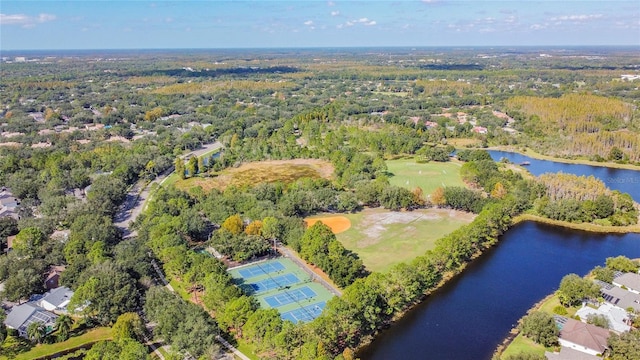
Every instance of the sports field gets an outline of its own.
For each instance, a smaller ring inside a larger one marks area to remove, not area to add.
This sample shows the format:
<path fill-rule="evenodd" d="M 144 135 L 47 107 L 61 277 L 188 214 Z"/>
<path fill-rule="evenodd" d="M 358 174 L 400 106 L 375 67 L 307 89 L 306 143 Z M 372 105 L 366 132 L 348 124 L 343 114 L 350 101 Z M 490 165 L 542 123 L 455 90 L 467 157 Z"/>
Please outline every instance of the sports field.
<path fill-rule="evenodd" d="M 460 177 L 460 164 L 456 162 L 440 162 L 418 163 L 413 159 L 400 159 L 386 161 L 389 172 L 393 174 L 389 180 L 392 185 L 400 186 L 412 190 L 417 187 L 421 187 L 425 195 L 431 194 L 437 187 L 456 186 L 465 186 Z"/>
<path fill-rule="evenodd" d="M 234 280 L 245 292 L 254 296 L 262 308 L 274 308 L 278 310 L 284 320 L 289 320 L 295 323 L 312 320 L 320 315 L 326 304 L 333 296 L 328 290 L 318 283 L 312 282 L 308 274 L 287 258 L 279 258 L 270 260 L 257 262 L 228 270 Z"/>
<path fill-rule="evenodd" d="M 314 225 L 318 221 L 322 222 L 330 228 L 334 234 L 338 234 L 347 230 L 351 227 L 351 222 L 347 217 L 333 215 L 329 216 L 312 217 L 304 219 L 305 223 L 310 227 Z"/>
<path fill-rule="evenodd" d="M 476 215 L 467 213 L 445 209 L 425 209 L 408 212 L 396 212 L 380 209 L 367 209 L 356 214 L 344 214 L 351 222 L 351 227 L 347 230 L 336 235 L 338 240 L 348 249 L 356 253 L 362 260 L 367 269 L 373 271 L 385 271 L 396 264 L 409 261 L 418 256 L 422 255 L 428 250 L 434 248 L 436 240 L 471 222 Z"/>

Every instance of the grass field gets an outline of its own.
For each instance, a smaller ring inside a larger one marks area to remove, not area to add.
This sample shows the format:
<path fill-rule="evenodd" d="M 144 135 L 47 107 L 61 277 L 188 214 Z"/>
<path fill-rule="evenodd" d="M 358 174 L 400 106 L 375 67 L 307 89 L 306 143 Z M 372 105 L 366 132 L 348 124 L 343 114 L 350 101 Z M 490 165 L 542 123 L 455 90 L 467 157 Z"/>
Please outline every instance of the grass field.
<path fill-rule="evenodd" d="M 431 194 L 436 188 L 446 186 L 465 186 L 460 177 L 460 164 L 455 162 L 431 162 L 422 164 L 416 163 L 414 159 L 399 159 L 397 160 L 390 160 L 386 162 L 388 171 L 394 175 L 390 179 L 391 185 L 401 186 L 411 190 L 417 187 L 421 187 L 425 195 Z"/>
<path fill-rule="evenodd" d="M 15 357 L 16 360 L 22 360 L 35 359 L 55 354 L 61 352 L 80 347 L 87 344 L 103 340 L 107 340 L 111 339 L 111 328 L 102 327 L 91 330 L 82 335 L 71 338 L 63 342 L 52 344 L 44 344 L 33 347 L 30 351 L 20 354 Z M 0 360 L 6 357 L 0 356 Z"/>
<path fill-rule="evenodd" d="M 333 166 L 329 163 L 325 161 L 314 159 L 295 159 L 293 160 L 285 160 L 256 162 L 244 164 L 237 168 L 232 168 L 226 169 L 213 177 L 195 177 L 182 180 L 177 178 L 175 181 L 175 186 L 180 189 L 187 190 L 200 186 L 206 193 L 212 189 L 224 190 L 228 186 L 232 185 L 240 187 L 246 185 L 251 186 L 265 182 L 269 183 L 276 182 L 290 183 L 304 177 L 330 179 L 333 174 Z"/>
<path fill-rule="evenodd" d="M 511 355 L 516 355 L 522 353 L 535 354 L 540 355 L 544 355 L 545 350 L 544 346 L 535 343 L 531 340 L 525 337 L 519 333 L 506 350 L 501 354 L 500 358 L 505 359 Z"/>
<path fill-rule="evenodd" d="M 352 226 L 347 230 L 337 235 L 338 240 L 348 249 L 356 253 L 362 260 L 367 269 L 374 271 L 385 271 L 396 264 L 409 261 L 414 258 L 423 254 L 428 250 L 434 248 L 436 240 L 464 225 L 470 223 L 476 215 L 456 211 L 441 209 L 427 209 L 408 212 L 393 212 L 381 209 L 366 209 L 360 213 L 343 215 L 351 221 Z"/>

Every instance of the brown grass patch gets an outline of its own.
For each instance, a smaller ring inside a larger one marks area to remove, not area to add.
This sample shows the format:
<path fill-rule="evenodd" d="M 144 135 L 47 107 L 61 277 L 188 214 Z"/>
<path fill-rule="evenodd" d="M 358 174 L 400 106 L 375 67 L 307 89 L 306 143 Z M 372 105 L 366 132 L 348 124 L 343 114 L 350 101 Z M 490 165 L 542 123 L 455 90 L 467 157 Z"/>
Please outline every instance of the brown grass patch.
<path fill-rule="evenodd" d="M 347 230 L 351 227 L 351 221 L 347 218 L 343 216 L 328 216 L 330 217 L 310 218 L 304 219 L 304 220 L 308 227 L 313 225 L 319 221 L 331 228 L 332 232 L 336 234 L 343 232 Z"/>
<path fill-rule="evenodd" d="M 216 176 L 210 178 L 202 177 L 198 177 L 182 180 L 178 180 L 175 185 L 179 189 L 187 190 L 200 186 L 206 193 L 213 189 L 223 190 L 230 186 L 235 186 L 239 187 L 248 186 L 254 186 L 260 183 L 269 183 L 276 182 L 291 183 L 303 177 L 332 179 L 334 169 L 332 165 L 328 162 L 316 159 L 294 159 L 292 160 L 278 160 L 247 163 L 235 168 L 225 169 Z"/>

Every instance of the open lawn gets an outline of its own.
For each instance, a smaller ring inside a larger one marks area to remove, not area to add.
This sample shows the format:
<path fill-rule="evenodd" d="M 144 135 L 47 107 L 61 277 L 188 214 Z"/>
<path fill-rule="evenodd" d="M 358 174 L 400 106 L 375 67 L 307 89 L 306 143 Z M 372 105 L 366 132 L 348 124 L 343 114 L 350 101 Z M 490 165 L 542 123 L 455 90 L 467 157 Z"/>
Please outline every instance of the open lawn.
<path fill-rule="evenodd" d="M 352 225 L 349 229 L 337 235 L 338 240 L 348 249 L 356 253 L 362 260 L 367 269 L 373 271 L 386 271 L 397 263 L 407 262 L 416 257 L 422 255 L 428 250 L 434 248 L 436 240 L 464 225 L 470 223 L 476 215 L 467 213 L 443 209 L 425 209 L 408 212 L 394 212 L 381 209 L 365 209 L 364 211 L 354 214 L 346 214 Z"/>
<path fill-rule="evenodd" d="M 245 186 L 253 186 L 260 183 L 266 183 L 277 182 L 290 183 L 304 177 L 331 179 L 334 170 L 332 165 L 325 161 L 314 159 L 295 159 L 293 160 L 263 161 L 244 164 L 237 168 L 232 168 L 226 169 L 213 177 L 196 177 L 183 180 L 176 180 L 175 185 L 178 189 L 188 190 L 192 188 L 200 186 L 206 192 L 215 189 L 223 190 L 227 187 L 232 185 L 240 187 Z"/>
<path fill-rule="evenodd" d="M 505 359 L 511 355 L 516 355 L 522 353 L 544 355 L 545 350 L 544 346 L 535 343 L 531 340 L 525 337 L 521 334 L 516 336 L 516 337 L 505 351 L 501 354 L 500 358 Z"/>
<path fill-rule="evenodd" d="M 401 186 L 411 190 L 417 187 L 421 187 L 425 195 L 430 195 L 437 187 L 456 186 L 465 186 L 460 177 L 460 164 L 456 162 L 440 162 L 418 163 L 413 159 L 400 159 L 396 160 L 390 160 L 386 162 L 389 172 L 394 175 L 390 178 L 391 185 Z"/>
<path fill-rule="evenodd" d="M 52 344 L 48 344 L 38 345 L 34 347 L 29 351 L 18 355 L 14 358 L 17 360 L 21 360 L 36 359 L 77 348 L 92 343 L 103 340 L 107 340 L 111 339 L 111 328 L 103 327 L 91 330 L 82 335 L 71 338 L 63 342 Z M 0 357 L 1 360 L 5 357 Z"/>

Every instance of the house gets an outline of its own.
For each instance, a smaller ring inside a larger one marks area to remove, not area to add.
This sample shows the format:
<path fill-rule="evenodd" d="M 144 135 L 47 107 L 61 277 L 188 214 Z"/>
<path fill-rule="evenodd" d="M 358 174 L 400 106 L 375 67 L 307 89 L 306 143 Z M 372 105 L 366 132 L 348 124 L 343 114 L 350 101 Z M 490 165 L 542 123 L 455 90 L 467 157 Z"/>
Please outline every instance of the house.
<path fill-rule="evenodd" d="M 433 128 L 438 127 L 438 123 L 437 122 L 429 121 L 425 121 L 425 126 L 428 128 Z"/>
<path fill-rule="evenodd" d="M 617 277 L 613 280 L 613 284 L 619 287 L 624 287 L 631 292 L 636 294 L 640 294 L 640 274 L 634 273 L 625 273 Z"/>
<path fill-rule="evenodd" d="M 611 304 L 617 307 L 625 310 L 631 307 L 635 311 L 640 312 L 640 294 L 633 293 L 629 291 L 616 286 L 611 286 L 609 283 L 609 286 L 603 287 L 600 291 L 603 298 L 606 302 Z"/>
<path fill-rule="evenodd" d="M 545 356 L 547 360 L 601 360 L 602 358 L 594 355 L 590 355 L 583 352 L 579 351 L 566 347 L 560 347 L 559 353 L 545 352 Z"/>
<path fill-rule="evenodd" d="M 20 204 L 20 201 L 14 197 L 10 190 L 3 186 L 0 190 L 0 217 L 6 217 L 4 216 L 12 217 L 19 220 L 19 217 L 17 213 L 17 209 Z"/>
<path fill-rule="evenodd" d="M 51 290 L 49 292 L 45 293 L 43 297 L 35 303 L 46 310 L 54 312 L 66 312 L 66 308 L 70 301 L 74 293 L 72 290 L 66 287 L 62 286 Z"/>
<path fill-rule="evenodd" d="M 59 287 L 59 278 L 62 273 L 65 269 L 65 267 L 63 266 L 51 266 L 45 280 L 45 288 L 48 290 L 54 289 Z"/>
<path fill-rule="evenodd" d="M 17 330 L 21 337 L 27 337 L 27 329 L 30 324 L 36 322 L 44 324 L 47 329 L 47 332 L 52 332 L 55 325 L 55 322 L 58 316 L 53 313 L 48 311 L 32 302 L 29 302 L 21 305 L 15 306 L 7 316 L 4 323 L 9 328 Z"/>
<path fill-rule="evenodd" d="M 485 127 L 478 126 L 474 126 L 472 129 L 473 132 L 475 133 L 482 134 L 486 134 L 488 133 L 488 129 Z"/>
<path fill-rule="evenodd" d="M 628 324 L 628 313 L 624 310 L 609 303 L 605 303 L 596 309 L 588 306 L 584 306 L 575 313 L 582 321 L 586 322 L 590 316 L 603 316 L 609 321 L 609 329 L 619 333 L 628 331 L 632 328 Z"/>
<path fill-rule="evenodd" d="M 559 338 L 558 340 L 561 346 L 573 349 L 591 355 L 601 355 L 607 348 L 607 340 L 610 335 L 609 330 L 605 329 L 589 324 L 584 323 L 570 318 L 560 317 L 556 317 L 556 323 L 560 329 Z"/>

